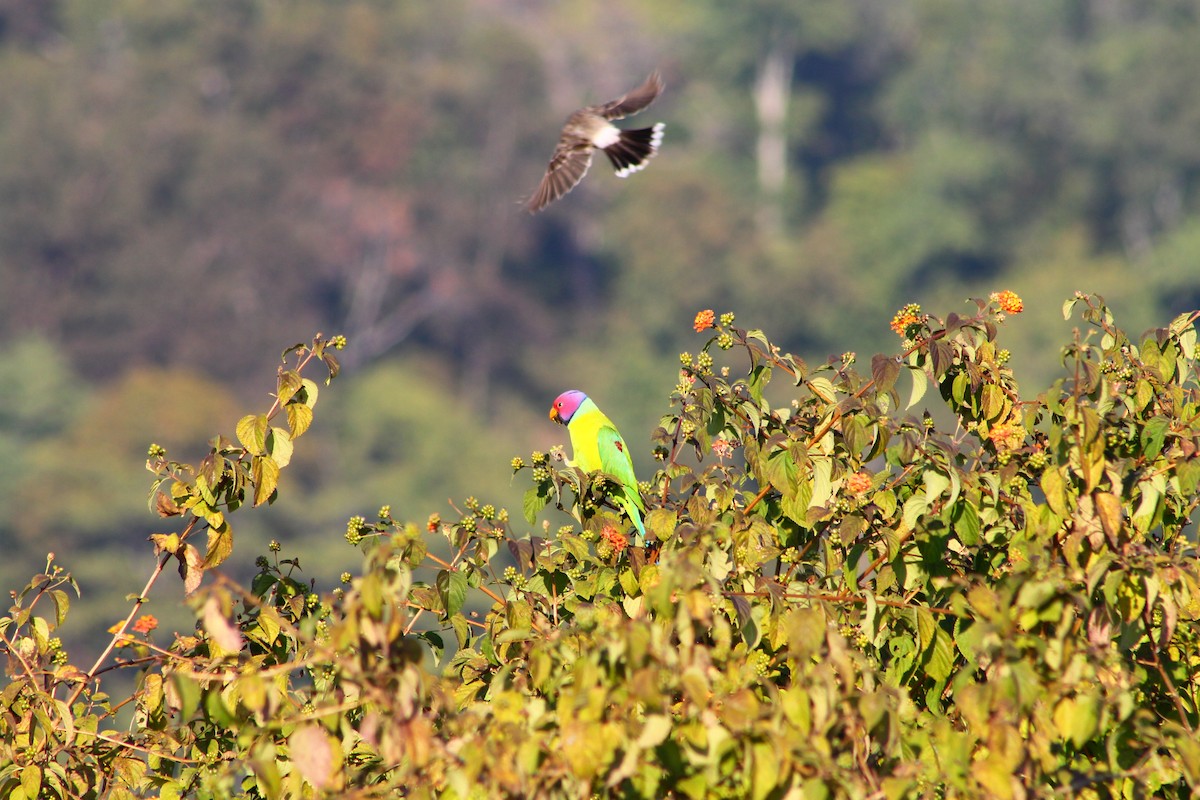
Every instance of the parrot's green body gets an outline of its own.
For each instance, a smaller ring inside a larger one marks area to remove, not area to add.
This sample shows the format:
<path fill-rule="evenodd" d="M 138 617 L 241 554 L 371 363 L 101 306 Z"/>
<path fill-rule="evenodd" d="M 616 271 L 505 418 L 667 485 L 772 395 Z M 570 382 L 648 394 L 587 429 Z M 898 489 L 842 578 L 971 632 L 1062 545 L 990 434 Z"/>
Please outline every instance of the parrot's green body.
<path fill-rule="evenodd" d="M 639 492 L 631 458 L 626 444 L 612 421 L 583 392 L 569 391 L 559 396 L 551 410 L 550 418 L 567 426 L 571 442 L 575 466 L 588 473 L 600 471 L 615 479 L 620 486 L 609 495 L 626 513 L 644 540 L 645 532 L 642 517 L 645 507 Z"/>

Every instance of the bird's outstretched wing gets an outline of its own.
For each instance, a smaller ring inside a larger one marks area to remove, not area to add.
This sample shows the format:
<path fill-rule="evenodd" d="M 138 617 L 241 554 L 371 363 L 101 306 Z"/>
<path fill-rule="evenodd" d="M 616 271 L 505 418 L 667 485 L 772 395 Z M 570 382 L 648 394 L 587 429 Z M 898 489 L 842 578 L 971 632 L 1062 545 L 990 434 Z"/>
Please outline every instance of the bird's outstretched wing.
<path fill-rule="evenodd" d="M 560 141 L 548 165 L 547 170 L 534 194 L 527 203 L 527 210 L 532 214 L 567 193 L 579 183 L 588 171 L 592 160 L 593 145 L 588 139 L 572 139 Z"/>
<path fill-rule="evenodd" d="M 620 98 L 595 107 L 597 113 L 609 120 L 620 119 L 628 115 L 636 113 L 651 104 L 659 95 L 664 87 L 660 74 L 656 70 L 646 80 L 643 84 Z"/>

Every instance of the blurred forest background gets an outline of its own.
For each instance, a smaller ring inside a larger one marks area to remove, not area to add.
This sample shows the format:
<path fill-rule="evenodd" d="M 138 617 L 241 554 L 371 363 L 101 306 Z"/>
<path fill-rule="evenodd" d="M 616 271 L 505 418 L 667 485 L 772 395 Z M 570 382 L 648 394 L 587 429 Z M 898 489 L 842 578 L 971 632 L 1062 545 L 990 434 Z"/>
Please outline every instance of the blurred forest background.
<path fill-rule="evenodd" d="M 279 352 L 317 332 L 347 334 L 343 377 L 322 393 L 314 425 L 284 475 L 278 505 L 235 518 L 235 562 L 250 567 L 272 537 L 326 586 L 360 559 L 343 541 L 346 518 L 390 504 L 396 518 L 420 521 L 471 494 L 519 512 L 524 483 L 510 484 L 509 459 L 567 440 L 545 413 L 562 388 L 583 388 L 621 425 L 643 475 L 653 471 L 649 436 L 677 379 L 678 352 L 699 347 L 690 323 L 697 309 L 730 310 L 813 362 L 854 349 L 861 360 L 898 346 L 887 325 L 895 309 L 911 300 L 940 315 L 999 288 L 1016 290 L 1029 310 L 1004 333 L 1029 395 L 1052 381 L 1065 331 L 1059 305 L 1077 289 L 1102 293 L 1133 333 L 1200 305 L 1200 8 L 1197 0 L 769 0 L 666 2 L 659 0 L 0 0 L 0 586 L 18 588 L 52 552 L 82 580 L 87 614 L 71 613 L 74 626 L 113 622 L 154 562 L 145 535 L 164 528 L 146 509 L 145 449 L 153 440 L 183 461 L 198 461 L 209 437 L 268 407 Z M 648 170 L 622 182 L 600 160 L 580 189 L 534 218 L 518 204 L 535 188 L 567 113 L 626 92 L 658 67 L 668 90 L 635 124 L 667 123 L 663 150 Z M 173 580 L 159 594 L 175 603 L 181 589 Z"/>

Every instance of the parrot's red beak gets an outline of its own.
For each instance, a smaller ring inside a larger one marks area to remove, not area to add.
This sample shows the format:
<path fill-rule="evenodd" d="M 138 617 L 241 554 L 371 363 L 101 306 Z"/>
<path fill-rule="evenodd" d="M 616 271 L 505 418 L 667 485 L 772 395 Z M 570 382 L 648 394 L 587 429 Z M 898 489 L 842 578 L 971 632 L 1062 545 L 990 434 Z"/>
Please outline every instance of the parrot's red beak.
<path fill-rule="evenodd" d="M 559 414 L 556 406 L 552 406 L 549 413 L 549 419 L 562 425 L 562 420 Z"/>

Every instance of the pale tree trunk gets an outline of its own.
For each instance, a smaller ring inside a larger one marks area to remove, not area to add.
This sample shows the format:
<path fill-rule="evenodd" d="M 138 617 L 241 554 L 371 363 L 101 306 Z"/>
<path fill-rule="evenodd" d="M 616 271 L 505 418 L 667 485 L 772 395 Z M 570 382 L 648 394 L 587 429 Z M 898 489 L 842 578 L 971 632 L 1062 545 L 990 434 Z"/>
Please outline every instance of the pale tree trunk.
<path fill-rule="evenodd" d="M 776 39 L 767 49 L 759 61 L 753 96 L 758 125 L 758 137 L 756 150 L 758 187 L 760 196 L 757 220 L 760 233 L 778 235 L 783 229 L 783 192 L 787 182 L 787 119 L 795 56 L 794 46 L 786 39 Z"/>

